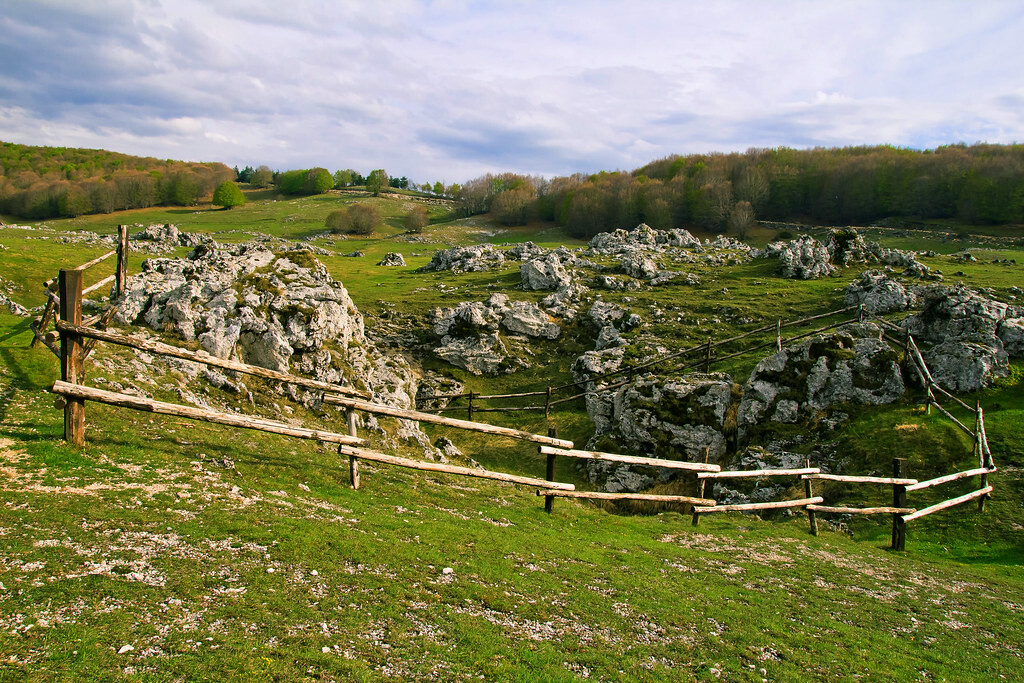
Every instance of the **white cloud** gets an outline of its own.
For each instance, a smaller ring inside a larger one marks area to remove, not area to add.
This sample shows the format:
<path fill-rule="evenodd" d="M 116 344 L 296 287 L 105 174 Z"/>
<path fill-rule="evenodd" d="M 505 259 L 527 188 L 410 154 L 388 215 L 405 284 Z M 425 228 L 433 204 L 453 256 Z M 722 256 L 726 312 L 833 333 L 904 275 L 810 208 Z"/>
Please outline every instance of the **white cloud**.
<path fill-rule="evenodd" d="M 751 146 L 891 144 L 929 146 L 962 140 L 1015 141 L 1024 129 L 1019 78 L 1024 62 L 1017 38 L 1024 29 L 1024 15 L 1015 3 L 989 2 L 966 7 L 957 2 L 680 2 L 668 0 L 481 3 L 469 1 L 348 2 L 244 0 L 126 0 L 113 4 L 46 2 L 9 5 L 0 21 L 0 139 L 27 143 L 105 147 L 131 153 L 288 168 L 320 165 L 368 170 L 380 166 L 413 179 L 459 181 L 485 171 L 513 170 L 548 174 L 635 167 L 671 153 L 741 150 Z"/>

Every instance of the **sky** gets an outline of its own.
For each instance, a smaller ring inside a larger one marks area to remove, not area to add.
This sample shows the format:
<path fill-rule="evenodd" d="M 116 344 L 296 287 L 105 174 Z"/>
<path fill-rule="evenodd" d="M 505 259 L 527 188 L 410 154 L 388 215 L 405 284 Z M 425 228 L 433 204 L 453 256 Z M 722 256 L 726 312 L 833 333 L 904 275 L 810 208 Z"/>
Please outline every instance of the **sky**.
<path fill-rule="evenodd" d="M 671 154 L 744 151 L 750 148 L 889 144 L 920 149 L 958 142 L 1024 143 L 1024 1 L 866 0 L 629 0 L 495 0 L 351 0 L 0 0 L 0 140 L 24 144 L 100 148 L 143 156 L 289 169 L 323 166 L 329 169 L 385 170 L 416 182 L 459 182 L 493 171 L 552 176 L 636 168 Z"/>

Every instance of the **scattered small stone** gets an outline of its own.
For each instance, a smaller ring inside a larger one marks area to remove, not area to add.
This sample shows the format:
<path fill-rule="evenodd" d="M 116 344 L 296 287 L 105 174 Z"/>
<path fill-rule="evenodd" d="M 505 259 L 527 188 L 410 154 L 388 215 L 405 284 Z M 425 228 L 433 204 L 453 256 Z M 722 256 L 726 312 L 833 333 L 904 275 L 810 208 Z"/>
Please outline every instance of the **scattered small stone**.
<path fill-rule="evenodd" d="M 129 652 L 134 651 L 135 648 L 129 644 L 125 644 L 118 650 L 118 654 L 121 655 L 125 654 Z"/>

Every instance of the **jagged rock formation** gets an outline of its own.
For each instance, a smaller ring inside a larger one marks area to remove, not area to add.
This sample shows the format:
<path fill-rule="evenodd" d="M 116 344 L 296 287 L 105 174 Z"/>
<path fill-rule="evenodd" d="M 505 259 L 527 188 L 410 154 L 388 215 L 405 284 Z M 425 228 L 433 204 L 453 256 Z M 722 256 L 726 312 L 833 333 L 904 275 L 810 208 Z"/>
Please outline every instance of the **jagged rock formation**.
<path fill-rule="evenodd" d="M 879 270 L 869 270 L 864 272 L 845 289 L 844 302 L 849 306 L 863 305 L 867 312 L 877 315 L 910 309 L 918 305 L 920 298 L 919 294 L 922 288 L 914 286 L 908 287 Z"/>
<path fill-rule="evenodd" d="M 326 269 L 306 251 L 279 254 L 250 243 L 221 249 L 205 246 L 198 247 L 185 259 L 160 258 L 144 260 L 141 273 L 131 276 L 116 319 L 125 325 L 143 325 L 198 342 L 208 352 L 219 357 L 233 357 L 261 367 L 307 375 L 325 381 L 364 388 L 372 394 L 374 400 L 408 408 L 415 393 L 415 379 L 403 358 L 381 354 L 364 334 L 363 319 L 342 284 L 331 279 Z M 312 398 L 292 387 L 294 397 L 309 402 Z"/>
<path fill-rule="evenodd" d="M 788 242 L 774 242 L 761 250 L 753 250 L 752 255 L 756 258 L 774 258 L 780 261 L 780 273 L 783 277 L 798 279 L 815 279 L 831 276 L 838 272 L 838 267 L 845 267 L 855 263 L 876 263 L 905 268 L 904 275 L 909 277 L 941 279 L 941 276 L 933 276 L 929 268 L 918 260 L 914 254 L 900 250 L 885 248 L 873 242 L 868 242 L 853 229 L 832 230 L 825 242 L 819 242 L 809 235 L 803 235 Z"/>
<path fill-rule="evenodd" d="M 379 266 L 390 267 L 402 267 L 406 266 L 405 259 L 401 253 L 393 252 L 389 252 L 375 265 Z"/>
<path fill-rule="evenodd" d="M 505 256 L 503 252 L 490 244 L 456 247 L 436 252 L 428 264 L 420 268 L 415 272 L 426 272 L 449 271 L 457 273 L 486 271 L 502 267 L 505 262 Z"/>
<path fill-rule="evenodd" d="M 1014 356 L 1019 355 L 1021 349 L 1019 333 L 1024 323 L 1024 309 L 983 297 L 977 292 L 961 285 L 929 289 L 923 296 L 923 312 L 909 317 L 903 325 L 923 347 L 922 353 L 934 379 L 945 387 L 955 391 L 973 391 L 984 387 L 995 377 L 1006 376 L 1009 372 L 1007 341 Z"/>
<path fill-rule="evenodd" d="M 879 338 L 881 330 L 876 325 L 865 323 L 842 331 L 816 336 L 772 354 L 759 362 L 743 387 L 743 396 L 738 408 L 737 423 L 742 437 L 745 430 L 766 420 L 789 423 L 812 417 L 819 412 L 845 402 L 867 405 L 891 403 L 903 397 L 905 389 L 897 351 Z"/>
<path fill-rule="evenodd" d="M 526 353 L 521 342 L 511 339 L 503 339 L 499 332 L 526 338 L 543 339 L 556 339 L 562 330 L 545 311 L 532 302 L 520 301 L 512 302 L 506 294 L 495 293 L 485 302 L 462 302 L 456 307 L 435 309 L 432 314 L 433 332 L 440 340 L 440 345 L 432 350 L 441 358 L 476 375 L 505 372 L 527 364 L 523 357 Z"/>

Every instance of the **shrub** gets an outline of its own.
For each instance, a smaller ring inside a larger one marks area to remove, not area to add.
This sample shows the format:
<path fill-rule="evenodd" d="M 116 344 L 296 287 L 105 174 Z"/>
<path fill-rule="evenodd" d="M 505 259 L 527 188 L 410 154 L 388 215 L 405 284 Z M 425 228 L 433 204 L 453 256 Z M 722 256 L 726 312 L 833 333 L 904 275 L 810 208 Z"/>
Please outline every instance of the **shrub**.
<path fill-rule="evenodd" d="M 360 203 L 354 203 L 348 207 L 348 217 L 350 224 L 347 231 L 352 234 L 363 235 L 370 235 L 375 227 L 380 224 L 382 220 L 380 212 L 378 208 L 372 204 Z"/>
<path fill-rule="evenodd" d="M 236 206 L 244 205 L 246 200 L 242 192 L 234 182 L 226 181 L 217 187 L 213 195 L 212 202 L 215 205 L 230 209 Z"/>
<path fill-rule="evenodd" d="M 336 234 L 347 232 L 349 225 L 347 209 L 338 209 L 340 210 L 331 211 L 327 216 L 325 220 L 325 226 Z"/>
<path fill-rule="evenodd" d="M 370 235 L 375 227 L 381 223 L 382 219 L 380 212 L 376 206 L 363 203 L 354 203 L 343 209 L 333 211 L 326 216 L 325 225 L 335 234 L 344 233 L 362 235 Z"/>
<path fill-rule="evenodd" d="M 404 218 L 404 227 L 411 233 L 420 233 L 425 226 L 429 224 L 429 215 L 425 206 L 419 205 L 415 205 Z"/>

